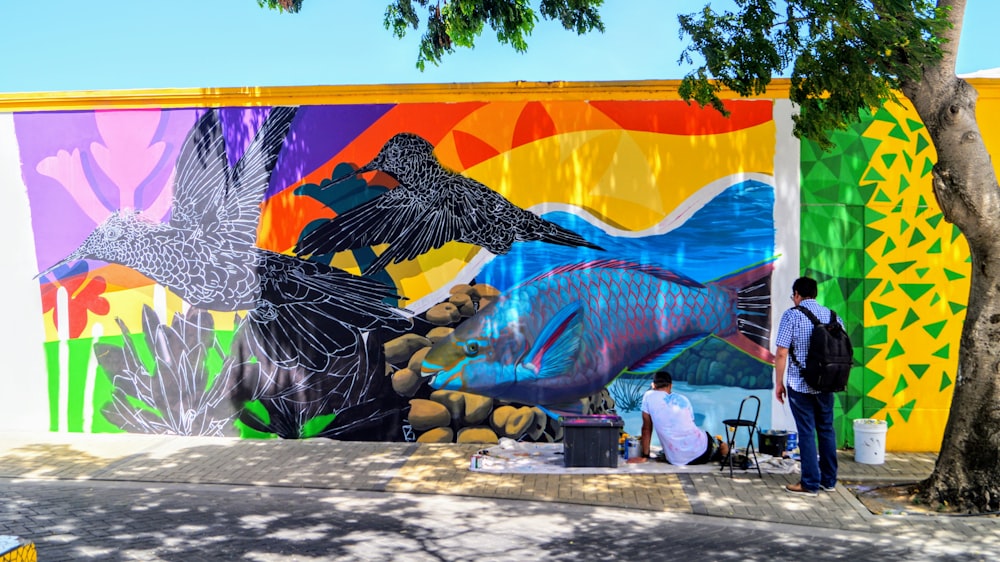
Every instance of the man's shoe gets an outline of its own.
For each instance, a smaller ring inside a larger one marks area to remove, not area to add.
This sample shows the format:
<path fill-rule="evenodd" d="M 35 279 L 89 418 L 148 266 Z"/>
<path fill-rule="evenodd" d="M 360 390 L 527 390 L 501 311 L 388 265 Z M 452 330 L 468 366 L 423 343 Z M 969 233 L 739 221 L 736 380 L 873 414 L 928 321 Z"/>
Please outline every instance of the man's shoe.
<path fill-rule="evenodd" d="M 832 492 L 836 490 L 836 485 L 828 487 L 826 486 L 821 485 L 820 488 L 823 491 L 828 492 Z"/>
<path fill-rule="evenodd" d="M 808 490 L 804 488 L 800 481 L 799 483 L 786 485 L 784 490 L 793 494 L 800 495 L 817 496 L 817 492 Z"/>

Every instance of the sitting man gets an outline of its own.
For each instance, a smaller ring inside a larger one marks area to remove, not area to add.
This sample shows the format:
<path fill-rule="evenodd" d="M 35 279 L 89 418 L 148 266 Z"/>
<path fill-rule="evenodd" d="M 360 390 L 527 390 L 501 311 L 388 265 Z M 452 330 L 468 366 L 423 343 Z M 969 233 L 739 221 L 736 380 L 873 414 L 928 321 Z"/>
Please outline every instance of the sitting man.
<path fill-rule="evenodd" d="M 643 423 L 641 433 L 639 458 L 629 458 L 628 463 L 644 463 L 649 457 L 652 432 L 655 429 L 667 462 L 677 465 L 702 464 L 712 461 L 721 461 L 728 453 L 728 444 L 718 441 L 707 432 L 702 430 L 695 424 L 693 410 L 689 399 L 681 394 L 672 394 L 672 377 L 667 371 L 660 371 L 655 374 L 651 389 L 644 394 L 641 406 Z"/>

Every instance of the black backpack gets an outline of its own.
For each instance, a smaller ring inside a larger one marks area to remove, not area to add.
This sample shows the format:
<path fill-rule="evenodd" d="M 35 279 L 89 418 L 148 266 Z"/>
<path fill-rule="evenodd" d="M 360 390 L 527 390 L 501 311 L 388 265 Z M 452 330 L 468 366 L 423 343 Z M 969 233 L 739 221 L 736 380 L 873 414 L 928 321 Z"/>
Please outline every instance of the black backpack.
<path fill-rule="evenodd" d="M 794 350 L 790 350 L 792 360 L 800 369 L 803 379 L 814 389 L 821 392 L 839 392 L 845 390 L 853 363 L 853 349 L 849 336 L 837 320 L 837 315 L 832 309 L 829 323 L 824 324 L 809 310 L 801 306 L 795 308 L 807 316 L 814 326 L 810 340 L 810 345 L 804 366 L 795 356 Z"/>

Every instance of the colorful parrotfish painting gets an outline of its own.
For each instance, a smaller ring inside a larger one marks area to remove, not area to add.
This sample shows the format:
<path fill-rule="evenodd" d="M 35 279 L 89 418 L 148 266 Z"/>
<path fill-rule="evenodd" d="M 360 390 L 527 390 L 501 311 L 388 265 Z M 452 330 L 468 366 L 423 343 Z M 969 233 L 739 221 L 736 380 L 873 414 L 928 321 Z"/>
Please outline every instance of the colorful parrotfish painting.
<path fill-rule="evenodd" d="M 594 258 L 588 261 L 557 265 L 555 252 L 526 245 L 517 251 L 518 255 L 497 257 L 480 276 L 500 286 L 512 284 L 503 294 L 433 347 L 423 362 L 422 371 L 433 387 L 488 395 L 498 399 L 533 404 L 564 411 L 576 411 L 576 401 L 601 389 L 623 372 L 648 373 L 667 366 L 682 353 L 709 338 L 723 341 L 769 370 L 770 281 L 773 227 L 765 221 L 726 222 L 728 218 L 771 205 L 774 190 L 759 181 L 747 181 L 731 186 L 686 218 L 667 218 L 662 225 L 682 224 L 639 239 L 615 236 L 613 229 L 595 226 L 565 212 L 547 216 L 610 249 L 606 253 L 624 258 Z M 705 232 L 713 230 L 738 248 L 719 246 L 713 249 Z M 538 271 L 525 281 L 513 281 L 510 271 Z M 703 283 L 677 271 L 688 268 L 708 279 Z M 685 256 L 686 250 L 694 253 L 699 245 L 707 247 L 696 260 Z M 646 249 L 654 244 L 666 252 L 652 255 Z M 519 268 L 500 262 L 517 259 Z M 686 381 L 688 373 L 681 371 L 678 377 Z"/>
<path fill-rule="evenodd" d="M 766 337 L 753 341 L 737 327 L 754 325 L 739 318 L 743 315 L 767 319 L 769 306 L 757 307 L 759 301 L 772 265 L 766 264 L 707 285 L 659 268 L 612 260 L 568 265 L 537 277 L 500 296 L 435 346 L 426 357 L 421 370 L 435 388 L 466 391 L 505 400 L 547 406 L 563 406 L 598 391 L 626 369 L 643 372 L 663 367 L 684 349 L 709 336 L 719 337 L 761 360 L 771 360 Z"/>

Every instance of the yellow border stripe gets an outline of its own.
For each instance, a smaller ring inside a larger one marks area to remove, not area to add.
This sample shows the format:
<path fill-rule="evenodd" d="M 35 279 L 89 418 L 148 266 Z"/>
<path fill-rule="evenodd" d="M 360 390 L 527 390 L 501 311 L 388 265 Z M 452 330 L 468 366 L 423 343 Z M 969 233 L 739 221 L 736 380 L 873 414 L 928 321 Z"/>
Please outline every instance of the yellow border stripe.
<path fill-rule="evenodd" d="M 327 104 L 448 102 L 478 99 L 493 101 L 515 101 L 596 99 L 619 100 L 678 99 L 677 90 L 680 80 L 658 81 L 554 82 L 522 82 L 382 85 L 360 86 L 300 86 L 180 89 L 107 90 L 0 94 L 0 111 L 57 111 L 61 110 L 193 107 L 197 106 L 220 107 Z M 786 98 L 788 94 L 788 80 L 774 81 L 769 92 L 756 97 L 760 99 Z M 738 98 L 735 94 L 724 92 L 721 97 L 729 99 Z"/>
<path fill-rule="evenodd" d="M 569 82 L 509 82 L 387 85 L 242 87 L 235 88 L 148 89 L 10 93 L 0 93 L 0 112 L 191 107 L 223 107 L 328 104 L 446 102 L 479 99 L 498 101 L 602 99 L 613 100 L 680 99 L 677 92 L 680 80 L 648 80 L 642 81 Z M 968 80 L 983 98 L 1000 98 L 1000 79 L 976 78 Z M 775 79 L 768 92 L 749 99 L 787 99 L 790 83 L 789 79 Z M 738 99 L 738 95 L 724 90 L 720 96 L 726 99 Z"/>

